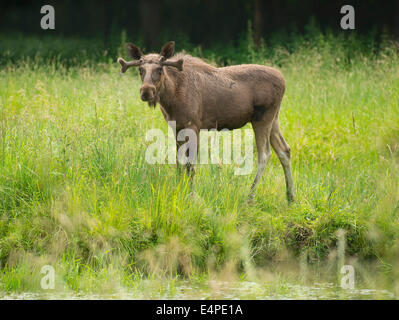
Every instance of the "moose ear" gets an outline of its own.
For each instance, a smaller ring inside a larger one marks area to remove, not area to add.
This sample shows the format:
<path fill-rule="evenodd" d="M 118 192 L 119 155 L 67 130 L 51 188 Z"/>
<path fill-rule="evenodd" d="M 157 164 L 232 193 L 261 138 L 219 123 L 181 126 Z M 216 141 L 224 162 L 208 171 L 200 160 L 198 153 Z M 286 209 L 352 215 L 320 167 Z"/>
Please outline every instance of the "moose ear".
<path fill-rule="evenodd" d="M 171 42 L 166 43 L 162 48 L 160 55 L 164 57 L 166 59 L 168 59 L 173 56 L 174 52 L 175 42 L 173 41 L 169 41 Z"/>
<path fill-rule="evenodd" d="M 143 54 L 142 53 L 140 49 L 138 47 L 131 43 L 127 43 L 126 46 L 127 49 L 129 54 L 132 59 L 139 60 Z"/>

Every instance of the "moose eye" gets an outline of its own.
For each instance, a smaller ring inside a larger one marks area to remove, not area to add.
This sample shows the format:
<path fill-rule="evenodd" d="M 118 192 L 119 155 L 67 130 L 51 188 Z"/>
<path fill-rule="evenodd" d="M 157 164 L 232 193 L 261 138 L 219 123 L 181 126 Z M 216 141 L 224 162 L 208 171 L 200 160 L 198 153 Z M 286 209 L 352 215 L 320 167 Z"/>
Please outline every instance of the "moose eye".
<path fill-rule="evenodd" d="M 163 71 L 162 68 L 159 68 L 158 70 L 158 74 L 161 75 Z"/>

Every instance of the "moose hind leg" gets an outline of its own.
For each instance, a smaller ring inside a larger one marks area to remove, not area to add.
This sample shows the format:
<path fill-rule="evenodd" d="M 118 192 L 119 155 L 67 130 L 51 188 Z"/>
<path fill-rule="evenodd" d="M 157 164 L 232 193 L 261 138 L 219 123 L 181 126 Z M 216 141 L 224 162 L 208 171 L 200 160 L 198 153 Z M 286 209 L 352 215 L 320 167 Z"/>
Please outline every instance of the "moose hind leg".
<path fill-rule="evenodd" d="M 291 167 L 291 151 L 289 146 L 283 137 L 280 130 L 278 119 L 276 119 L 273 124 L 271 135 L 271 144 L 277 155 L 283 168 L 285 177 L 288 202 L 293 202 L 295 199 L 294 187 L 292 174 Z"/>
<path fill-rule="evenodd" d="M 252 185 L 249 197 L 253 199 L 255 191 L 259 183 L 263 174 L 265 168 L 271 156 L 270 144 L 270 140 L 271 124 L 265 120 L 260 121 L 253 121 L 252 124 L 254 130 L 257 149 L 258 157 L 258 166 L 256 176 Z"/>

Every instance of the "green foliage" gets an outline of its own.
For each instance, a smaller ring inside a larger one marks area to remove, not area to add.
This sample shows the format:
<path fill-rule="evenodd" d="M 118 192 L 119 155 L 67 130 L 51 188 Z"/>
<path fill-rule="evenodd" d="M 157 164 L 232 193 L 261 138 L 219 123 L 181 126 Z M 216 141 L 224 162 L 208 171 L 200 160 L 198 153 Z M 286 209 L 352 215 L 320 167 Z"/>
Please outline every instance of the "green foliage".
<path fill-rule="evenodd" d="M 315 27 L 310 27 L 306 35 L 276 35 L 256 48 L 249 38 L 243 37 L 237 45 L 225 44 L 209 49 L 185 45 L 184 49 L 220 65 L 239 63 L 255 63 L 273 65 L 281 69 L 287 81 L 287 89 L 280 116 L 283 134 L 292 148 L 292 165 L 298 201 L 292 207 L 286 204 L 284 176 L 277 158 L 273 157 L 257 192 L 255 204 L 249 206 L 246 199 L 253 176 L 234 176 L 232 165 L 197 167 L 194 186 L 171 165 L 149 165 L 145 161 L 145 131 L 154 128 L 168 129 L 159 110 L 150 110 L 139 99 L 139 79 L 135 71 L 119 78 L 115 58 L 101 51 L 98 41 L 1 37 L 2 67 L 0 71 L 0 239 L 1 289 L 5 291 L 35 290 L 30 274 L 44 261 L 57 266 L 60 274 L 59 284 L 74 292 L 95 290 L 91 280 L 95 278 L 111 291 L 121 284 L 134 286 L 135 280 L 159 275 L 192 277 L 204 274 L 240 274 L 250 279 L 253 271 L 287 259 L 287 252 L 293 261 L 304 256 L 311 263 L 329 260 L 336 250 L 338 230 L 346 230 L 346 255 L 383 261 L 384 266 L 396 266 L 399 229 L 399 175 L 399 58 L 395 44 L 386 39 L 379 41 L 372 35 L 367 38 L 322 33 Z M 122 34 L 114 51 L 121 54 L 126 35 Z M 111 271 L 115 281 L 106 278 Z M 393 267 L 383 269 L 392 273 Z"/>

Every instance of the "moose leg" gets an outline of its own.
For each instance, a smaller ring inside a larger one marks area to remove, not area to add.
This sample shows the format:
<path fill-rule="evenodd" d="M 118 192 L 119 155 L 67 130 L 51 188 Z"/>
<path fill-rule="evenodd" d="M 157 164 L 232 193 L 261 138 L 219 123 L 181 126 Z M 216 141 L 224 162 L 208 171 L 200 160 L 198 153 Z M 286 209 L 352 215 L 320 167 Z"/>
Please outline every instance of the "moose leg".
<path fill-rule="evenodd" d="M 176 140 L 177 151 L 176 156 L 178 164 L 179 164 L 183 154 L 186 157 L 184 163 L 185 161 L 185 166 L 188 173 L 190 174 L 194 173 L 193 166 L 196 163 L 198 154 L 199 144 L 199 129 L 195 126 L 191 126 L 178 132 Z"/>
<path fill-rule="evenodd" d="M 293 180 L 291 169 L 291 160 L 290 162 L 291 155 L 290 148 L 283 137 L 281 133 L 278 119 L 276 118 L 273 124 L 271 134 L 271 144 L 277 155 L 283 168 L 285 176 L 287 195 L 288 202 L 293 202 L 295 199 Z"/>
<path fill-rule="evenodd" d="M 179 152 L 178 154 L 180 147 L 186 142 L 177 141 L 177 137 L 176 139 L 176 166 L 178 174 L 180 175 L 182 171 L 182 164 L 180 163 L 179 154 Z"/>
<path fill-rule="evenodd" d="M 187 152 L 187 156 L 189 160 L 186 166 L 187 172 L 192 175 L 195 173 L 194 168 L 194 164 L 196 164 L 198 159 L 199 145 L 199 130 L 196 126 L 192 126 L 187 129 L 192 130 L 193 135 L 190 138 L 189 144 L 190 144 L 189 148 Z"/>
<path fill-rule="evenodd" d="M 250 190 L 249 199 L 253 199 L 256 188 L 259 183 L 262 176 L 265 168 L 269 160 L 271 155 L 270 144 L 270 135 L 272 124 L 273 118 L 269 119 L 266 117 L 259 121 L 252 121 L 253 130 L 254 130 L 257 149 L 258 157 L 258 164 L 257 173 L 253 183 Z"/>

